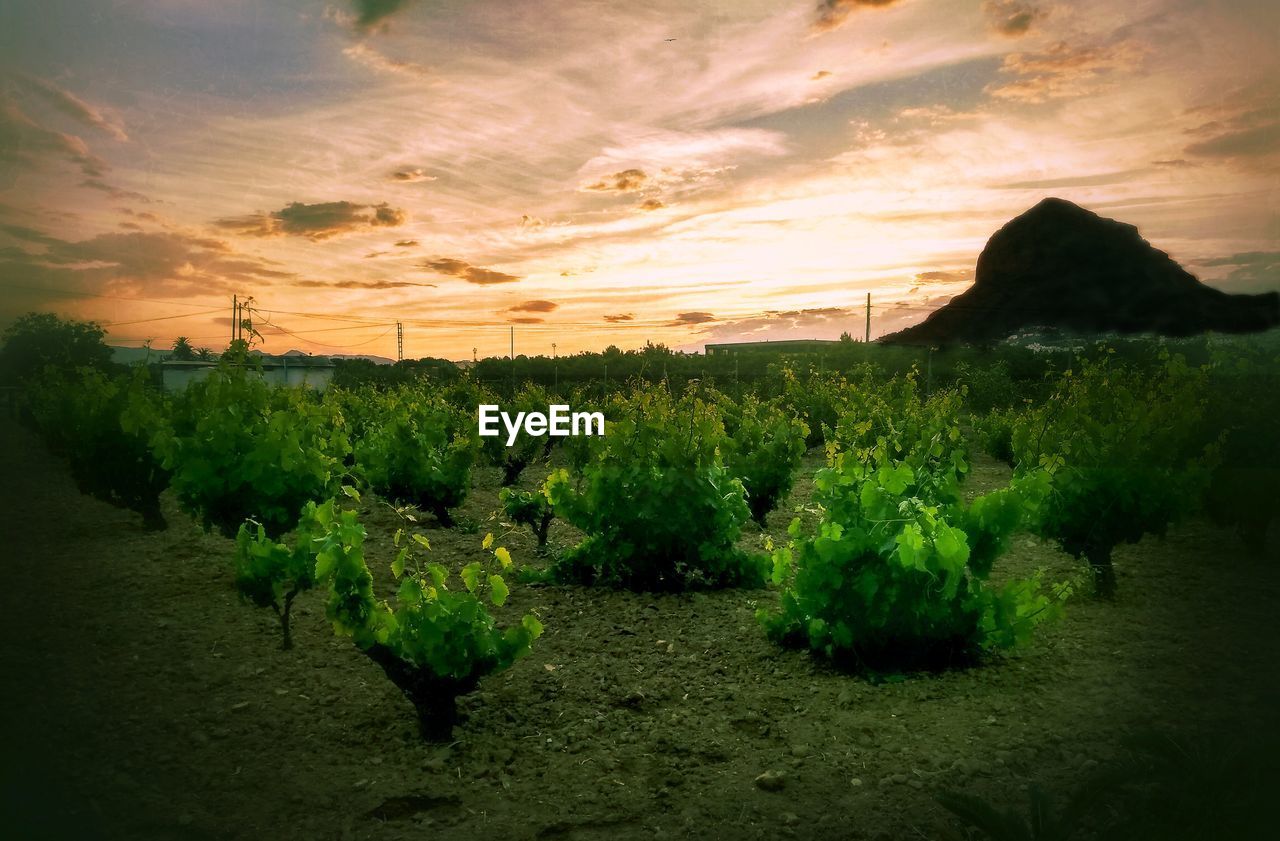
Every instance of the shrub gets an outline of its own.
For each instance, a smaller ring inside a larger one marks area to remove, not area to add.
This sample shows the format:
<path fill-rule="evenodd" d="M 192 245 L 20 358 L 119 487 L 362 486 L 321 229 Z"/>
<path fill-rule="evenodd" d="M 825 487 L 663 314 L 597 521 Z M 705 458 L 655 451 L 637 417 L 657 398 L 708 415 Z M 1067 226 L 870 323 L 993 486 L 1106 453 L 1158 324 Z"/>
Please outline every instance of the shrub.
<path fill-rule="evenodd" d="M 139 415 L 159 412 L 159 397 L 149 389 L 141 372 L 130 381 L 110 378 L 97 370 L 84 368 L 68 374 L 51 369 L 28 390 L 31 412 L 42 435 L 53 451 L 67 458 L 72 475 L 80 492 L 141 515 L 146 530 L 162 530 L 167 526 L 160 509 L 159 496 L 169 484 L 169 473 L 152 453 L 146 436 L 123 421 L 130 404 Z"/>
<path fill-rule="evenodd" d="M 251 521 L 242 524 L 237 534 L 234 560 L 235 584 L 242 598 L 259 607 L 271 607 L 279 618 L 282 637 L 282 650 L 292 649 L 290 617 L 293 601 L 301 593 L 312 588 L 315 583 L 314 536 L 311 531 L 316 521 L 316 504 L 308 501 L 302 512 L 292 546 L 271 540 L 263 524 Z"/>
<path fill-rule="evenodd" d="M 742 483 L 725 468 L 718 449 L 725 435 L 719 413 L 692 391 L 677 399 L 660 390 L 648 392 L 636 391 L 618 404 L 618 417 L 605 437 L 591 439 L 593 451 L 578 477 L 571 479 L 565 471 L 551 475 L 546 490 L 556 515 L 584 531 L 586 538 L 557 561 L 552 572 L 558 580 L 649 590 L 664 590 L 762 584 L 765 559 L 748 556 L 734 545 L 749 514 Z"/>
<path fill-rule="evenodd" d="M 173 399 L 168 417 L 131 412 L 130 423 L 137 433 L 149 428 L 152 450 L 172 473 L 171 483 L 182 507 L 198 519 L 205 528 L 214 528 L 227 537 L 235 536 L 244 520 L 258 521 L 273 539 L 292 529 L 305 502 L 328 499 L 338 490 L 343 474 L 342 461 L 349 449 L 346 431 L 315 395 L 301 389 L 273 388 L 244 366 L 226 362 Z"/>
<path fill-rule="evenodd" d="M 1270 525 L 1280 514 L 1280 434 L 1277 430 L 1280 416 L 1280 356 L 1264 347 L 1242 347 L 1238 345 L 1230 346 L 1231 356 L 1224 352 L 1216 354 L 1209 382 L 1209 398 L 1202 437 L 1210 441 L 1222 434 L 1221 459 L 1213 470 L 1206 492 L 1206 508 L 1215 522 L 1234 527 L 1245 544 L 1252 550 L 1260 552 L 1266 549 Z"/>
<path fill-rule="evenodd" d="M 424 535 L 409 532 L 415 517 L 405 509 L 396 509 L 406 526 L 395 533 L 396 556 L 390 567 L 400 583 L 393 606 L 374 597 L 373 578 L 364 559 L 364 532 L 355 511 L 343 511 L 332 501 L 315 509 L 313 529 L 318 536 L 315 575 L 331 587 L 326 612 L 337 633 L 350 637 L 363 654 L 376 663 L 415 707 L 421 736 L 431 742 L 449 738 L 457 719 L 456 698 L 474 689 L 483 675 L 506 668 L 528 651 L 543 629 L 536 617 L 527 613 L 519 623 L 500 629 L 485 604 L 501 607 L 510 593 L 501 573 L 512 565 L 506 548 L 493 548 L 491 534 L 484 539 L 482 560 L 470 562 L 455 573 L 438 563 L 426 562 L 420 553 L 430 547 Z M 456 578 L 462 589 L 449 589 Z"/>
<path fill-rule="evenodd" d="M 539 549 L 547 545 L 549 527 L 554 518 L 554 512 L 547 494 L 546 483 L 544 486 L 532 491 L 524 491 L 511 488 L 502 488 L 499 493 L 499 499 L 507 516 L 515 523 L 528 526 L 535 536 Z"/>
<path fill-rule="evenodd" d="M 449 510 L 463 503 L 470 486 L 470 472 L 478 449 L 475 429 L 462 412 L 419 388 L 403 387 L 379 396 L 378 418 L 370 423 L 367 433 L 355 446 L 356 464 L 373 490 L 390 500 L 412 504 L 435 515 L 444 526 L 452 526 L 454 521 Z"/>
<path fill-rule="evenodd" d="M 737 404 L 723 397 L 720 403 L 725 422 L 724 460 L 731 474 L 740 479 L 747 493 L 747 502 L 752 518 L 761 528 L 765 527 L 766 517 L 792 489 L 795 473 L 806 450 L 807 427 L 803 421 L 791 415 L 776 401 L 763 401 L 752 395 L 747 395 Z"/>
<path fill-rule="evenodd" d="M 880 670 L 936 666 L 969 658 L 988 648 L 1012 646 L 1026 639 L 1036 625 L 1055 614 L 1058 602 L 1040 593 L 1038 578 L 1011 582 L 996 590 L 985 585 L 993 563 L 1006 548 L 1009 534 L 1026 522 L 1044 491 L 1044 476 L 1030 476 L 965 505 L 960 500 L 953 469 L 942 462 L 914 465 L 891 457 L 893 443 L 881 442 L 860 454 L 842 453 L 816 477 L 814 498 L 822 507 L 822 520 L 807 533 L 793 520 L 790 544 L 775 551 L 773 581 L 785 585 L 776 612 L 761 611 L 760 617 L 772 639 L 808 647 L 842 663 Z"/>
<path fill-rule="evenodd" d="M 1079 371 L 1066 370 L 1050 400 L 1018 417 L 1013 427 L 1012 444 L 1019 476 L 1042 470 L 1052 476 L 1052 489 L 1034 529 L 1042 536 L 1056 541 L 1072 556 L 1087 559 L 1093 571 L 1096 593 L 1105 597 L 1113 595 L 1116 585 L 1111 553 L 1118 544 L 1138 541 L 1148 533 L 1163 534 L 1169 525 L 1193 510 L 1207 485 L 1216 445 L 1204 447 L 1198 437 L 1205 405 L 1203 370 L 1189 368 L 1182 359 L 1164 353 L 1158 365 L 1142 368 L 1113 364 L 1109 356 L 1083 363 Z"/>
<path fill-rule="evenodd" d="M 1004 409 L 994 409 L 986 414 L 973 418 L 973 427 L 980 446 L 990 456 L 1012 466 L 1014 459 L 1012 442 L 1013 430 L 1019 414 L 1016 410 L 1009 408 Z"/>
<path fill-rule="evenodd" d="M 526 466 L 545 454 L 548 442 L 555 440 L 550 436 L 531 436 L 521 426 L 512 445 L 508 446 L 508 432 L 502 427 L 499 436 L 481 438 L 481 448 L 487 460 L 492 464 L 503 470 L 502 485 L 508 487 L 515 484 Z M 552 400 L 545 389 L 535 384 L 525 384 L 517 393 L 514 399 L 501 405 L 514 418 L 516 413 L 547 412 Z M 483 402 L 497 403 L 497 399 L 489 399 Z M 470 411 L 476 411 L 476 406 L 471 406 Z"/>

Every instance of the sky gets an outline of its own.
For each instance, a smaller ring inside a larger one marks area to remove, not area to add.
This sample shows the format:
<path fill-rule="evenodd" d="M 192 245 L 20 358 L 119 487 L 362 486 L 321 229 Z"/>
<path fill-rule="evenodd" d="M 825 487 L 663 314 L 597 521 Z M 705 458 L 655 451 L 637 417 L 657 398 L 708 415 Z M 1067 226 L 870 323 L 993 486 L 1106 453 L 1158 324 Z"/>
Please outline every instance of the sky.
<path fill-rule="evenodd" d="M 218 351 L 229 341 L 232 296 L 250 297 L 262 349 L 396 356 L 396 321 L 403 325 L 405 358 L 506 355 L 514 325 L 516 353 L 552 354 L 657 343 L 692 351 L 709 342 L 862 335 L 870 293 L 873 339 L 918 321 L 972 283 L 975 258 L 996 228 L 1051 194 L 1128 223 L 1206 282 L 1232 293 L 1280 289 L 1280 3 L 1262 1 L 1105 0 L 684 0 L 680 2 L 424 0 L 8 0 L 0 6 L 0 327 L 36 309 L 102 322 L 113 345 L 168 347 L 178 335 Z"/>

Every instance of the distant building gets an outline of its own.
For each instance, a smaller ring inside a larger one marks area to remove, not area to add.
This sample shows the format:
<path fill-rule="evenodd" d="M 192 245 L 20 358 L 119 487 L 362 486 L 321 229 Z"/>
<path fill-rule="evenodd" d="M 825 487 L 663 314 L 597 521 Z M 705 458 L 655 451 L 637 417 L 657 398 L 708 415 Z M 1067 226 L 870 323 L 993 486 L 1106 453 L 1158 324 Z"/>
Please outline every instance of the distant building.
<path fill-rule="evenodd" d="M 775 353 L 800 352 L 816 352 L 840 346 L 841 342 L 833 340 L 805 339 L 755 342 L 720 343 L 705 345 L 705 352 L 707 356 L 747 352 L 771 352 Z"/>
<path fill-rule="evenodd" d="M 302 386 L 323 392 L 332 380 L 335 368 L 334 363 L 326 357 L 315 357 L 303 355 L 268 356 L 264 354 L 257 357 L 263 378 L 269 385 L 295 387 Z M 217 362 L 212 360 L 177 361 L 168 359 L 161 364 L 163 387 L 168 392 L 182 392 L 191 382 L 203 379 L 217 366 Z"/>

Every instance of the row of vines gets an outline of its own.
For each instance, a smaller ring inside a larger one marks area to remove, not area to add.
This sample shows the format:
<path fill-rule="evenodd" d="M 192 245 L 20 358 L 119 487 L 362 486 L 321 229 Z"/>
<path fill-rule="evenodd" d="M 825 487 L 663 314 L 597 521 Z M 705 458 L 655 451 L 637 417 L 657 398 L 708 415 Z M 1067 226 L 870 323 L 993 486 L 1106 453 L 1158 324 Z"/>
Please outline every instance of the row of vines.
<path fill-rule="evenodd" d="M 1111 556 L 1117 545 L 1161 532 L 1202 506 L 1255 543 L 1264 540 L 1279 492 L 1273 408 L 1263 399 L 1246 400 L 1239 389 L 1277 364 L 1262 353 L 1195 367 L 1164 352 L 1139 365 L 1099 352 L 1051 376 L 1035 400 L 981 400 L 991 411 L 974 412 L 965 385 L 931 392 L 915 373 L 886 378 L 869 365 L 845 374 L 784 372 L 780 393 L 733 397 L 696 381 L 677 391 L 641 383 L 589 406 L 607 417 L 605 437 L 549 438 L 520 434 L 513 444 L 476 435 L 475 410 L 479 403 L 502 403 L 507 411 L 545 410 L 553 397 L 535 384 L 502 402 L 470 380 L 330 390 L 325 394 L 266 386 L 247 357 L 230 355 L 213 373 L 176 395 L 158 393 L 142 377 L 113 378 L 91 370 L 47 375 L 28 389 L 29 415 L 52 449 L 65 456 L 82 491 L 140 513 L 147 528 L 164 528 L 159 495 L 170 488 L 180 508 L 207 528 L 234 539 L 233 578 L 245 600 L 278 613 L 284 647 L 291 646 L 290 611 L 297 597 L 320 589 L 332 627 L 379 667 L 415 706 L 424 738 L 446 738 L 455 720 L 455 699 L 527 653 L 543 630 L 533 612 L 503 623 L 497 619 L 516 581 L 663 591 L 727 587 L 774 587 L 778 594 L 758 616 L 769 637 L 860 669 L 897 670 L 950 665 L 1025 642 L 1040 624 L 1058 615 L 1077 584 L 1031 577 L 991 583 L 993 569 L 1018 531 L 1039 535 L 1089 565 L 1097 594 L 1113 597 L 1117 587 Z M 536 537 L 541 563 L 520 565 L 488 534 L 465 563 L 452 568 L 431 559 L 426 523 L 452 528 L 478 463 L 500 469 L 503 487 L 495 505 Z M 396 591 L 379 597 L 368 561 L 358 501 L 370 492 L 392 508 L 399 522 L 389 563 Z M 791 523 L 785 544 L 752 543 L 741 536 L 784 507 L 808 451 L 822 450 L 811 503 Z M 1014 467 L 1008 484 L 981 495 L 965 494 L 973 442 Z M 548 534 L 557 520 L 575 539 L 552 548 Z M 533 466 L 542 471 L 532 489 L 520 490 L 520 477 Z M 974 372 L 975 386 L 991 391 L 990 378 Z"/>

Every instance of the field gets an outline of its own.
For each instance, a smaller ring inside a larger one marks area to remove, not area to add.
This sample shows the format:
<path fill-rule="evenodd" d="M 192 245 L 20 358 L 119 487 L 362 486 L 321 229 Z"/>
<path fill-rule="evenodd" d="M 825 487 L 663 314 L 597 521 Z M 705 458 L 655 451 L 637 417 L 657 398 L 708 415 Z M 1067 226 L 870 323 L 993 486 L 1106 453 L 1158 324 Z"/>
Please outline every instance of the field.
<path fill-rule="evenodd" d="M 1155 732 L 1223 751 L 1272 739 L 1280 706 L 1280 673 L 1275 667 L 1280 566 L 1199 518 L 1115 551 L 1119 595 L 1111 603 L 1077 597 L 1027 645 L 966 668 L 871 678 L 844 673 L 805 652 L 780 648 L 763 635 L 753 613 L 777 598 L 775 590 L 743 589 L 661 595 L 545 584 L 515 587 L 499 617 L 535 612 L 547 629 L 528 657 L 480 681 L 449 744 L 424 743 L 408 703 L 369 660 L 329 627 L 320 592 L 302 594 L 294 611 L 295 649 L 282 652 L 274 615 L 242 605 L 231 580 L 232 540 L 203 532 L 166 491 L 161 500 L 167 531 L 145 532 L 138 516 L 79 494 L 62 464 L 25 428 L 3 421 L 1 501 L 8 525 L 8 577 L 3 588 L 6 779 L 14 838 L 319 839 L 944 838 L 959 826 L 933 799 L 943 790 L 973 793 L 1002 808 L 1023 809 L 1033 783 L 1059 800 L 1121 755 L 1126 736 Z M 456 529 L 427 526 L 434 557 L 453 567 L 495 530 L 499 468 L 478 465 Z M 1048 543 L 1021 533 L 996 568 L 995 578 L 1045 569 L 1060 579 L 1086 569 Z M 379 592 L 389 592 L 394 514 L 368 493 L 361 509 Z M 820 454 L 805 455 L 793 495 L 766 521 L 774 541 L 783 542 L 792 509 L 808 500 Z M 1008 483 L 1008 467 L 977 454 L 966 495 Z M 522 529 L 504 539 L 518 563 L 538 563 L 532 541 Z M 558 520 L 550 531 L 553 546 L 576 542 L 572 528 Z M 748 523 L 740 543 L 758 549 L 763 535 Z M 531 488 L 544 474 L 530 468 L 520 484 Z"/>

